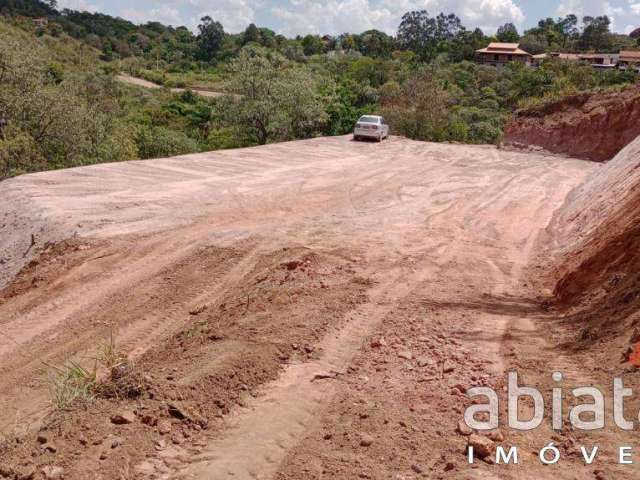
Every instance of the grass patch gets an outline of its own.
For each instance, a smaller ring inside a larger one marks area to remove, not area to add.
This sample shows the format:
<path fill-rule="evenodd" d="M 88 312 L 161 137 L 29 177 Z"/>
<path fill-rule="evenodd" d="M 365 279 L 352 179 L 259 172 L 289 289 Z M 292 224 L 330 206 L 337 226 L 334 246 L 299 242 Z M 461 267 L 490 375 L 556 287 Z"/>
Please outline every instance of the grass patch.
<path fill-rule="evenodd" d="M 47 382 L 49 387 L 51 402 L 56 410 L 67 410 L 75 403 L 79 401 L 89 402 L 99 398 L 136 398 L 142 394 L 146 387 L 143 374 L 117 349 L 112 331 L 108 342 L 100 346 L 91 368 L 87 368 L 75 361 L 70 360 L 61 366 L 49 366 Z"/>

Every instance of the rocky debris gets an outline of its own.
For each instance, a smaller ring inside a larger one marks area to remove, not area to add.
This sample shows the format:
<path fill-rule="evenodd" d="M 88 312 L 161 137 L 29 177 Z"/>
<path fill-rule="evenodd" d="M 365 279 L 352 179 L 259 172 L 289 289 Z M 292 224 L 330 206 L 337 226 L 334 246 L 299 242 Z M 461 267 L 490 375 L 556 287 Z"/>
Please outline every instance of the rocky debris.
<path fill-rule="evenodd" d="M 416 473 L 420 474 L 424 472 L 424 467 L 420 464 L 415 463 L 417 464 L 411 464 L 411 469 Z"/>
<path fill-rule="evenodd" d="M 458 433 L 464 436 L 468 436 L 472 434 L 473 434 L 473 430 L 462 420 L 461 419 L 458 423 L 456 430 Z"/>
<path fill-rule="evenodd" d="M 492 430 L 485 434 L 487 438 L 491 439 L 494 443 L 495 442 L 499 443 L 504 441 L 504 435 L 501 430 L 497 429 L 498 430 Z"/>
<path fill-rule="evenodd" d="M 489 457 L 493 455 L 495 451 L 495 446 L 492 440 L 488 437 L 476 434 L 471 434 L 468 438 L 468 446 L 473 447 L 474 455 L 477 457 L 482 458 Z"/>
<path fill-rule="evenodd" d="M 157 426 L 158 432 L 162 435 L 166 435 L 170 433 L 172 429 L 172 425 L 170 421 L 165 419 L 157 421 Z"/>
<path fill-rule="evenodd" d="M 413 358 L 413 356 L 411 352 L 407 350 L 402 350 L 398 352 L 398 357 L 407 360 L 412 360 Z"/>
<path fill-rule="evenodd" d="M 58 480 L 64 478 L 64 468 L 57 466 L 47 466 L 42 469 L 43 476 L 47 480 Z"/>
<path fill-rule="evenodd" d="M 423 367 L 430 366 L 434 364 L 434 361 L 431 359 L 427 357 L 421 357 L 417 359 L 417 364 L 419 367 Z"/>
<path fill-rule="evenodd" d="M 374 339 L 370 344 L 372 348 L 377 348 L 386 347 L 387 345 L 387 343 L 384 337 L 380 337 L 379 339 Z"/>
<path fill-rule="evenodd" d="M 328 379 L 333 379 L 342 374 L 344 373 L 332 370 L 328 372 L 320 372 L 315 374 L 311 380 L 312 382 L 317 380 Z"/>
<path fill-rule="evenodd" d="M 445 361 L 443 364 L 443 373 L 450 373 L 454 371 L 456 367 L 454 366 L 456 365 L 449 361 Z"/>
<path fill-rule="evenodd" d="M 372 445 L 374 443 L 374 439 L 371 435 L 364 433 L 360 435 L 360 446 L 364 447 L 368 447 Z"/>
<path fill-rule="evenodd" d="M 199 305 L 193 308 L 189 311 L 189 314 L 193 316 L 196 316 L 202 313 L 207 310 L 208 306 L 204 304 L 203 305 Z"/>
<path fill-rule="evenodd" d="M 128 411 L 123 411 L 115 414 L 111 417 L 111 421 L 113 424 L 120 425 L 130 424 L 135 422 L 136 416 L 134 412 L 130 410 L 126 410 Z"/>

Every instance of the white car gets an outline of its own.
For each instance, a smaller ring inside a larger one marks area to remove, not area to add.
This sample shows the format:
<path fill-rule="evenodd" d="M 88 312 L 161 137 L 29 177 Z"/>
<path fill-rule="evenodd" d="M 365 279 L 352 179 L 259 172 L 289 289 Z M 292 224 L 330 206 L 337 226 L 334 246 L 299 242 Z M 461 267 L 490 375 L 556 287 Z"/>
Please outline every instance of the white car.
<path fill-rule="evenodd" d="M 389 126 L 383 117 L 374 115 L 363 115 L 357 122 L 354 129 L 354 140 L 358 140 L 362 138 L 371 138 L 376 139 L 379 143 L 383 139 L 389 137 Z"/>

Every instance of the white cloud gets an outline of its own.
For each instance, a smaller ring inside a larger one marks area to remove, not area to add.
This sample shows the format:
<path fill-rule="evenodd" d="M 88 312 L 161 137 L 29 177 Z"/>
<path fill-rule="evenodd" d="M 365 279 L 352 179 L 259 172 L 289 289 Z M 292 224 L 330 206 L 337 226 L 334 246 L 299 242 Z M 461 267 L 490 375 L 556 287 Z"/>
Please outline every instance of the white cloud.
<path fill-rule="evenodd" d="M 640 3 L 634 3 L 630 5 L 630 6 L 632 13 L 636 15 L 640 15 Z"/>
<path fill-rule="evenodd" d="M 281 33 L 291 35 L 307 33 L 332 34 L 347 32 L 360 32 L 374 27 L 393 35 L 396 31 L 403 13 L 412 10 L 426 9 L 434 16 L 441 12 L 458 14 L 464 24 L 471 28 L 479 26 L 488 32 L 493 32 L 501 25 L 510 22 L 521 25 L 525 18 L 523 11 L 511 0 L 339 0 L 290 0 L 282 5 L 271 8 L 271 14 L 282 23 Z"/>
<path fill-rule="evenodd" d="M 58 0 L 58 9 L 67 9 L 80 11 L 84 11 L 95 12 L 100 10 L 99 6 L 88 2 L 85 0 Z"/>
<path fill-rule="evenodd" d="M 200 19 L 207 15 L 220 22 L 224 27 L 226 32 L 237 33 L 244 30 L 251 23 L 256 22 L 255 17 L 255 10 L 252 4 L 257 7 L 261 6 L 261 1 L 239 0 L 178 0 L 177 3 L 184 3 L 196 8 L 199 13 L 191 18 L 187 25 L 194 28 L 200 23 Z"/>
<path fill-rule="evenodd" d="M 151 21 L 155 21 L 160 22 L 166 25 L 180 26 L 182 23 L 180 12 L 176 9 L 167 5 L 162 5 L 157 8 L 145 11 L 129 8 L 123 10 L 121 16 L 135 23 L 145 23 Z"/>

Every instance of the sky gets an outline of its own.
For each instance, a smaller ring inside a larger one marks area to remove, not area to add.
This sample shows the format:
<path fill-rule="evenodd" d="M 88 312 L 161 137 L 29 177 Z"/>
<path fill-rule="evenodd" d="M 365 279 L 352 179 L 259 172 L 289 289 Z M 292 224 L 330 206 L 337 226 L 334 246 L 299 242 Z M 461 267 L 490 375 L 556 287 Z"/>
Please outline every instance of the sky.
<path fill-rule="evenodd" d="M 195 31 L 201 17 L 208 15 L 221 22 L 227 32 L 236 33 L 244 30 L 250 23 L 269 28 L 287 36 L 310 33 L 321 34 L 359 33 L 372 27 L 395 35 L 401 16 L 407 11 L 425 9 L 433 15 L 441 12 L 458 14 L 467 28 L 479 27 L 487 34 L 494 33 L 497 27 L 507 22 L 513 22 L 520 31 L 536 24 L 540 18 L 553 17 L 574 13 L 580 17 L 586 15 L 593 16 L 607 14 L 612 20 L 612 30 L 621 33 L 628 33 L 640 25 L 640 0 L 391 0 L 58 0 L 59 8 L 68 8 L 106 13 L 140 23 L 156 21 L 175 26 L 185 25 Z"/>

